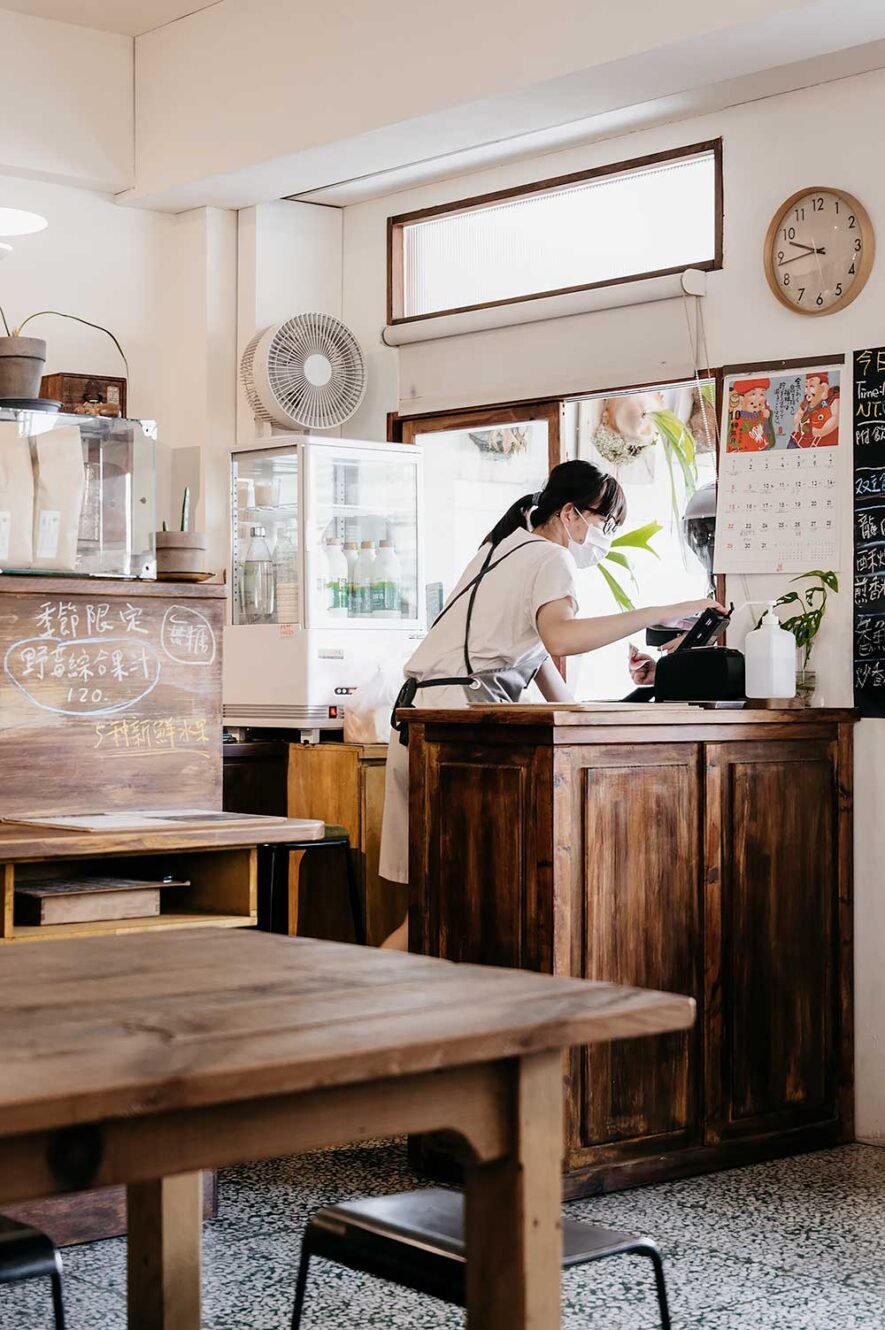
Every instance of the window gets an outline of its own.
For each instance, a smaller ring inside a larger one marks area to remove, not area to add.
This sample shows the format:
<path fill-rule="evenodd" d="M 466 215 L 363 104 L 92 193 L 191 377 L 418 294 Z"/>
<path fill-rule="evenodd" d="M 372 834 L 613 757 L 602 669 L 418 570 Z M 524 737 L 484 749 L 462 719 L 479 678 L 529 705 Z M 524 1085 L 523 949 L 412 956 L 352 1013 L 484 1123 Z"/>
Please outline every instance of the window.
<path fill-rule="evenodd" d="M 628 281 L 694 267 L 708 269 L 721 266 L 721 142 L 715 141 L 475 199 L 389 219 L 390 323 Z"/>
<path fill-rule="evenodd" d="M 656 521 L 662 528 L 650 541 L 655 554 L 626 549 L 632 572 L 607 564 L 636 606 L 667 604 L 708 595 L 710 575 L 682 538 L 681 519 L 688 498 L 678 468 L 674 463 L 673 481 L 661 437 L 654 423 L 661 411 L 671 413 L 688 430 L 694 442 L 698 489 L 716 484 L 716 425 L 715 382 L 705 380 L 664 385 L 588 397 L 567 404 L 567 438 L 569 452 L 617 475 L 627 498 L 627 517 L 623 532 L 630 532 Z M 627 665 L 630 641 L 642 652 L 656 655 L 646 645 L 644 631 L 594 652 L 568 660 L 567 678 L 577 698 L 584 700 L 621 698 L 632 688 Z M 591 617 L 610 614 L 619 609 L 605 580 L 596 569 L 578 574 L 579 615 Z M 634 460 L 616 460 L 625 442 L 637 451 Z"/>

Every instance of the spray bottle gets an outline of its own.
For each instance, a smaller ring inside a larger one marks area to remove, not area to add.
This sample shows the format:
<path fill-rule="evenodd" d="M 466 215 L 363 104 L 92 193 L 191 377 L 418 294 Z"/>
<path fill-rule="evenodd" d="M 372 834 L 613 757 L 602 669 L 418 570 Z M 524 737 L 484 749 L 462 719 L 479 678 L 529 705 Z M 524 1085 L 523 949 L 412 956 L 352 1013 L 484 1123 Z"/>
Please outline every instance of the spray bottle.
<path fill-rule="evenodd" d="M 796 640 L 792 633 L 782 627 L 774 611 L 774 601 L 769 601 L 767 610 L 756 629 L 747 634 L 744 646 L 746 670 L 746 697 L 753 699 L 787 699 L 796 695 Z"/>

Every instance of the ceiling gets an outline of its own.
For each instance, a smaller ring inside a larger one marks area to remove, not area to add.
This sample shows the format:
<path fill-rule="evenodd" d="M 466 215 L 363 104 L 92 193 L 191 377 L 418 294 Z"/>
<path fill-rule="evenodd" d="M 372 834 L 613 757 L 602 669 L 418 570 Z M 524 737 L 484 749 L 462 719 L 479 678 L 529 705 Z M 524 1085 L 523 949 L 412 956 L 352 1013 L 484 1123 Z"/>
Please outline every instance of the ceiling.
<path fill-rule="evenodd" d="M 136 36 L 222 2 L 222 0 L 0 0 L 0 8 L 27 15 L 132 36 Z"/>

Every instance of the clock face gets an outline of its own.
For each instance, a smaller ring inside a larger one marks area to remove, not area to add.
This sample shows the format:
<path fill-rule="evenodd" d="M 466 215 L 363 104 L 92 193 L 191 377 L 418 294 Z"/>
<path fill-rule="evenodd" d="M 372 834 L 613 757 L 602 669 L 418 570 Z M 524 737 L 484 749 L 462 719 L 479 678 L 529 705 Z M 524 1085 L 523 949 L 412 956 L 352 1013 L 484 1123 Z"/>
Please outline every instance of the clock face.
<path fill-rule="evenodd" d="M 766 275 L 775 296 L 797 313 L 812 315 L 830 313 L 847 305 L 861 292 L 871 269 L 874 255 L 874 237 L 871 223 L 863 206 L 851 195 L 828 188 L 816 188 L 800 192 L 788 199 L 772 220 L 766 239 L 765 252 Z"/>

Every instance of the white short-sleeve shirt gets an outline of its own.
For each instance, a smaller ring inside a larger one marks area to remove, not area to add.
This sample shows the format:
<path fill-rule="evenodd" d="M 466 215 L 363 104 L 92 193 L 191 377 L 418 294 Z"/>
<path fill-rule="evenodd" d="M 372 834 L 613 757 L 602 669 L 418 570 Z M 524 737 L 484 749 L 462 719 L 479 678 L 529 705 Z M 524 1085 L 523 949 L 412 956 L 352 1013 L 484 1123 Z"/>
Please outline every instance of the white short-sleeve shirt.
<path fill-rule="evenodd" d="M 504 669 L 519 664 L 537 670 L 548 656 L 537 631 L 537 615 L 543 605 L 569 596 L 577 610 L 575 581 L 576 563 L 564 547 L 520 529 L 496 546 L 489 569 L 478 587 L 471 620 L 469 643 L 471 665 L 474 670 Z M 379 873 L 389 881 L 408 882 L 408 817 L 409 777 L 408 752 L 395 732 L 389 747 Z M 406 666 L 405 674 L 424 680 L 465 675 L 464 645 L 466 618 L 470 595 L 469 591 L 433 626 Z M 465 707 L 472 697 L 461 685 L 421 690 L 415 706 L 432 708 Z M 464 572 L 449 599 L 449 604 L 480 570 L 488 554 L 488 545 L 482 547 Z M 491 567 L 506 555 L 500 567 Z"/>
<path fill-rule="evenodd" d="M 495 548 L 489 569 L 478 586 L 471 619 L 469 643 L 471 666 L 478 671 L 526 664 L 539 667 L 548 655 L 538 635 L 537 614 L 544 604 L 569 596 L 577 609 L 575 581 L 576 565 L 566 548 L 522 529 L 505 538 Z M 405 674 L 423 679 L 461 674 L 465 671 L 464 648 L 466 618 L 471 592 L 467 592 L 436 622 L 407 664 Z M 482 547 L 466 568 L 449 599 L 449 604 L 474 579 L 488 556 L 488 545 Z M 441 699 L 426 692 L 421 703 L 428 706 L 447 705 Z"/>

